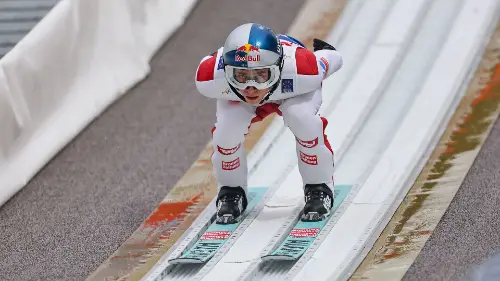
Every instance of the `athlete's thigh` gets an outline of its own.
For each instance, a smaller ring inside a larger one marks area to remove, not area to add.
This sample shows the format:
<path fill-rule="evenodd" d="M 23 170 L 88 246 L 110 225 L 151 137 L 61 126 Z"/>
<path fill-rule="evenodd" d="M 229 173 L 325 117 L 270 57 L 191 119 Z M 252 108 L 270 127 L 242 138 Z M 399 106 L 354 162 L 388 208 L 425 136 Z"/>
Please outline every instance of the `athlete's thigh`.
<path fill-rule="evenodd" d="M 237 102 L 225 100 L 218 100 L 217 103 L 217 114 L 216 112 L 217 119 L 216 123 L 218 127 L 221 125 L 235 127 L 248 127 L 253 117 L 255 117 L 255 109 L 250 105 L 246 104 L 242 102 Z"/>
<path fill-rule="evenodd" d="M 280 110 L 283 114 L 283 118 L 287 119 L 288 116 L 297 116 L 295 117 L 316 115 L 321 107 L 322 101 L 322 93 L 321 88 L 318 89 L 305 94 L 284 100 L 280 106 Z"/>

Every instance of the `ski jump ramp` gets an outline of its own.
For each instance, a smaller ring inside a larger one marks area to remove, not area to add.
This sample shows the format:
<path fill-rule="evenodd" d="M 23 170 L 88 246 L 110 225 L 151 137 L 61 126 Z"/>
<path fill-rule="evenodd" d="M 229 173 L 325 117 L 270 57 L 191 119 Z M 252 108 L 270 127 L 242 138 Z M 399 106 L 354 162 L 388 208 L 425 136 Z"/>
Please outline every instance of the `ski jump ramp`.
<path fill-rule="evenodd" d="M 390 0 L 370 1 L 352 0 L 348 4 L 341 18 L 326 40 L 343 52 L 344 67 L 324 83 L 324 104 L 320 113 L 330 121 L 327 131 L 336 155 L 335 185 L 348 188 L 347 194 L 314 241 L 297 260 L 289 261 L 262 260 L 262 257 L 274 251 L 286 237 L 298 219 L 298 215 L 303 205 L 302 183 L 298 169 L 293 135 L 282 123 L 281 118 L 275 118 L 249 155 L 249 187 L 268 187 L 267 191 L 259 202 L 247 215 L 241 224 L 207 262 L 200 264 L 173 264 L 171 260 L 182 255 L 195 243 L 211 222 L 216 207 L 212 201 L 184 234 L 141 280 L 346 280 L 351 276 L 389 220 L 420 171 L 457 106 L 485 48 L 486 44 L 496 25 L 499 5 L 496 0 L 444 0 L 440 1 L 420 0 Z"/>
<path fill-rule="evenodd" d="M 145 222 L 88 280 L 133 280 L 154 281 L 181 280 L 245 280 L 347 280 L 352 276 L 387 224 L 421 171 L 459 104 L 498 22 L 500 3 L 496 0 L 348 0 L 334 27 L 324 39 L 339 49 L 344 61 L 342 69 L 323 83 L 324 99 L 320 114 L 328 119 L 327 133 L 335 154 L 336 207 L 326 223 L 303 229 L 297 228 L 298 217 L 304 203 L 301 178 L 298 170 L 294 136 L 279 117 L 274 118 L 248 154 L 249 187 L 256 197 L 244 220 L 234 229 L 210 228 L 215 211 L 213 177 L 209 169 L 210 144 L 179 184 L 183 189 L 175 187 L 157 211 L 153 228 Z M 36 29 L 2 60 L 0 76 L 0 92 L 1 121 L 13 127 L 0 136 L 0 150 L 2 189 L 0 205 L 21 188 L 44 163 L 106 107 L 149 73 L 148 61 L 159 46 L 182 22 L 196 1 L 187 1 L 174 4 L 161 1 L 114 1 L 105 1 L 62 1 Z M 32 76 L 33 70 L 51 67 L 53 58 L 71 62 L 76 54 L 82 61 L 92 61 L 71 73 L 60 67 L 57 77 Z M 218 241 L 199 253 L 213 253 L 201 263 L 195 259 L 180 260 L 202 237 Z M 85 38 L 75 37 L 75 43 L 69 47 L 56 40 L 36 41 L 48 34 L 58 38 L 61 33 L 75 34 L 73 29 L 85 34 Z M 57 97 L 63 97 L 64 102 L 42 106 L 37 103 L 35 87 Z M 309 0 L 306 9 L 322 9 L 336 1 Z M 26 166 L 24 160 L 34 155 L 38 162 Z M 11 156 L 3 153 L 12 146 L 19 150 Z M 68 76 L 67 84 L 57 82 L 62 74 Z M 326 22 L 333 14 L 327 14 L 322 18 L 313 20 Z M 186 201 L 171 199 L 176 196 L 190 197 Z M 112 38 L 119 47 L 107 46 Z M 92 23 L 88 24 L 88 15 L 96 16 Z M 78 44 L 81 40 L 91 47 L 85 48 Z M 47 144 L 46 149 L 38 149 L 40 143 Z M 19 135 L 27 143 L 18 144 Z M 124 255 L 128 260 L 113 258 Z M 296 243 L 299 236 L 306 239 Z M 282 242 L 288 245 L 281 251 Z M 86 42 L 87 37 L 97 41 Z"/>

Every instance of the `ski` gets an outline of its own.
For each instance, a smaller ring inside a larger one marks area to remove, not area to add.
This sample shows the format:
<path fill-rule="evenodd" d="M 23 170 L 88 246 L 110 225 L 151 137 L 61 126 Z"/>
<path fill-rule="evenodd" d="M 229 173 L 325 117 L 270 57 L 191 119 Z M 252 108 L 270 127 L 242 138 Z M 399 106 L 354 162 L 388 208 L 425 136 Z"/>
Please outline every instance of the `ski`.
<path fill-rule="evenodd" d="M 217 224 L 214 219 L 210 225 L 192 246 L 179 256 L 169 260 L 169 264 L 200 264 L 205 263 L 210 260 L 221 247 L 229 240 L 232 235 L 234 235 L 241 223 L 264 196 L 268 188 L 266 187 L 253 187 L 248 189 L 248 204 L 247 208 L 238 221 L 233 224 Z"/>
<path fill-rule="evenodd" d="M 313 222 L 305 222 L 300 220 L 301 212 L 299 215 L 299 219 L 295 224 L 279 247 L 270 253 L 261 257 L 264 260 L 284 260 L 295 261 L 299 259 L 302 255 L 314 242 L 319 233 L 328 222 L 332 215 L 335 211 L 348 195 L 353 185 L 340 185 L 334 187 L 334 205 L 328 217 L 321 221 Z"/>

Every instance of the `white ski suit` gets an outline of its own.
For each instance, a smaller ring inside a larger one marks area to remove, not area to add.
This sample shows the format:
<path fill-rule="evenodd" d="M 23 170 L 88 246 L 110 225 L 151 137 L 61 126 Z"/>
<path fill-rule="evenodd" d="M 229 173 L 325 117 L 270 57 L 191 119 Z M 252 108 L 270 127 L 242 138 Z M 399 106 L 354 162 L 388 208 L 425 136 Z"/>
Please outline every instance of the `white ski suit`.
<path fill-rule="evenodd" d="M 214 152 L 211 159 L 218 187 L 227 186 L 233 187 L 240 186 L 247 192 L 247 161 L 243 142 L 251 124 L 261 120 L 271 113 L 276 113 L 283 117 L 284 123 L 296 137 L 296 150 L 299 165 L 299 169 L 304 184 L 326 183 L 333 190 L 333 171 L 334 163 L 333 152 L 324 131 L 328 123 L 326 119 L 317 114 L 322 103 L 322 81 L 340 69 L 343 63 L 340 53 L 333 50 L 320 50 L 313 52 L 296 43 L 293 39 L 283 35 L 278 36 L 283 47 L 284 63 L 280 84 L 276 90 L 263 105 L 251 105 L 240 100 L 231 90 L 225 79 L 222 61 L 223 47 L 212 55 L 204 57 L 197 68 L 196 77 L 196 85 L 199 92 L 206 97 L 217 99 L 217 120 L 213 129 L 213 140 Z"/>

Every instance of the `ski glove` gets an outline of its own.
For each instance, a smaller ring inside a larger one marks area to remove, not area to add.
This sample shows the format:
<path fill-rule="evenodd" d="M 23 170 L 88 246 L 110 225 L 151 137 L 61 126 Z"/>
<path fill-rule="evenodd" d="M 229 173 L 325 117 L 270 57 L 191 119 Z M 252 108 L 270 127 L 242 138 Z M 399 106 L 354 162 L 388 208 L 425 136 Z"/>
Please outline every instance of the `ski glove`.
<path fill-rule="evenodd" d="M 313 43 L 314 51 L 316 51 L 325 49 L 332 50 L 336 50 L 335 48 L 326 42 L 316 38 L 313 39 Z"/>

